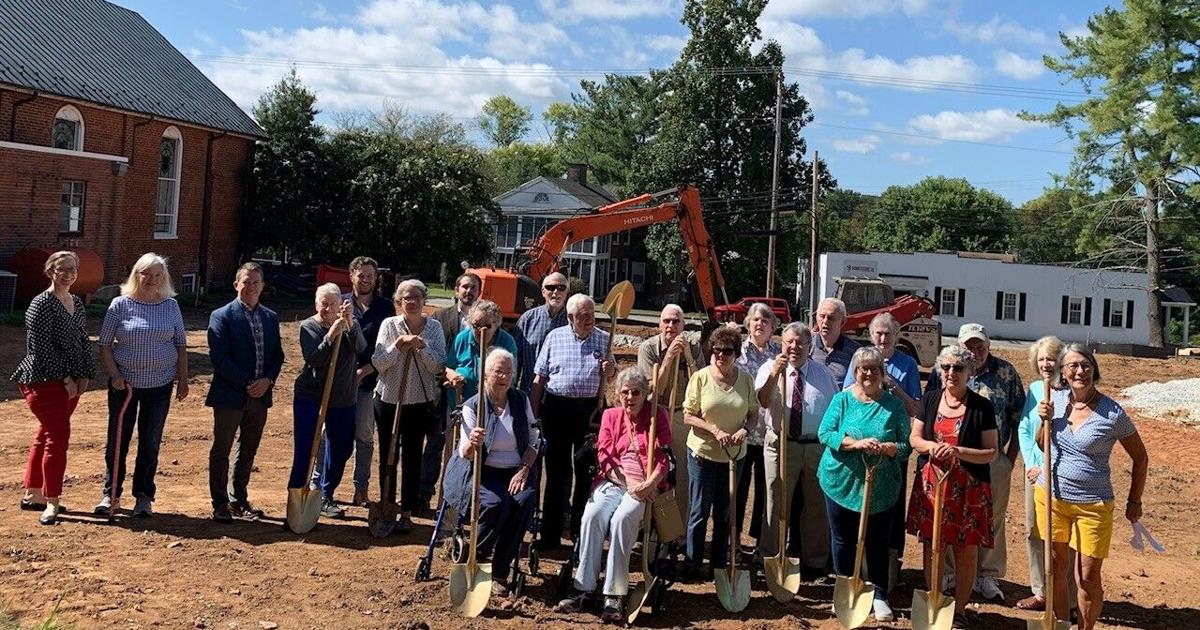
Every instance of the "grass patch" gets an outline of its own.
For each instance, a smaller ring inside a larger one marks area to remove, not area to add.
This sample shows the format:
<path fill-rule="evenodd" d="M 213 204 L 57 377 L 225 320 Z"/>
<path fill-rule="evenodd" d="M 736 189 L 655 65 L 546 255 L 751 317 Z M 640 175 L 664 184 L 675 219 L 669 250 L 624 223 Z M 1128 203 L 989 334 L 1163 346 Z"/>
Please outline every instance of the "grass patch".
<path fill-rule="evenodd" d="M 21 622 L 15 615 L 8 611 L 0 609 L 0 630 L 75 630 L 75 625 L 59 621 L 57 617 L 61 600 L 56 602 L 54 608 L 46 619 L 34 626 L 25 626 Z"/>

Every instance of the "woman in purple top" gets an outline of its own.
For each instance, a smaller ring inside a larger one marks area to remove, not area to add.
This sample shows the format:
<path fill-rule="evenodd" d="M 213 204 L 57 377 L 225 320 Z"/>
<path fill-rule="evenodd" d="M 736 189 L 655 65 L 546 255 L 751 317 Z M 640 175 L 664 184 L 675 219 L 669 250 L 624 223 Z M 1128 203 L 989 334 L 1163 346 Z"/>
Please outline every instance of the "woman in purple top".
<path fill-rule="evenodd" d="M 102 325 L 99 339 L 101 359 L 109 377 L 108 397 L 109 417 L 105 458 L 106 469 L 103 498 L 94 510 L 98 514 L 110 514 L 112 485 L 116 484 L 115 496 L 118 503 L 125 474 L 125 461 L 135 426 L 139 435 L 133 482 L 133 493 L 136 499 L 133 517 L 151 517 L 155 491 L 154 477 L 156 473 L 159 449 L 173 388 L 178 401 L 188 396 L 188 368 L 185 328 L 164 258 L 149 252 L 138 259 L 121 289 L 121 295 L 111 302 Z M 116 435 L 117 418 L 128 396 L 129 404 L 123 418 L 121 436 Z M 113 470 L 114 451 L 119 445 L 118 470 Z"/>

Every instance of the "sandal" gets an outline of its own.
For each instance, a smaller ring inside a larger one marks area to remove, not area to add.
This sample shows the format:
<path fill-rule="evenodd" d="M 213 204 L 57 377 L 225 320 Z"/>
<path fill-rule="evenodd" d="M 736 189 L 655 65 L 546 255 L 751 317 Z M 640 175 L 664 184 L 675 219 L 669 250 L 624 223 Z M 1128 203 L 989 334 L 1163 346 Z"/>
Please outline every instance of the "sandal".
<path fill-rule="evenodd" d="M 1043 611 L 1045 607 L 1045 599 L 1036 595 L 1032 595 L 1018 601 L 1015 605 L 1018 609 L 1030 611 Z"/>

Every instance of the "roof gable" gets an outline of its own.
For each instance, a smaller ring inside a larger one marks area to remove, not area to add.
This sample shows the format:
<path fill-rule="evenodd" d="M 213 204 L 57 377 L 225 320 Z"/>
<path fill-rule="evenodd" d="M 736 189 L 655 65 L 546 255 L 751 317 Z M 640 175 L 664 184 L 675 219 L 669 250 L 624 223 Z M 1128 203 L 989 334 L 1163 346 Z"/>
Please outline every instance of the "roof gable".
<path fill-rule="evenodd" d="M 0 70 L 0 82 L 51 94 L 255 137 L 264 136 L 257 124 L 139 14 L 102 0 L 3 0 L 0 4 Z"/>
<path fill-rule="evenodd" d="M 503 210 L 553 210 L 574 211 L 582 209 L 590 209 L 612 203 L 618 199 L 612 193 L 597 185 L 583 185 L 571 180 L 539 176 L 497 196 L 493 199 Z"/>

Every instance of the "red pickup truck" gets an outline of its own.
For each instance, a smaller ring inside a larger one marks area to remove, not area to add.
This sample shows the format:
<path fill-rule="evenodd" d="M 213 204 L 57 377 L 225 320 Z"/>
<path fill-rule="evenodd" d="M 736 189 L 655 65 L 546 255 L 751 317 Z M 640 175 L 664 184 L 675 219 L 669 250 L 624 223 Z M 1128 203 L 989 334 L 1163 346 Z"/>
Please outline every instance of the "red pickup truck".
<path fill-rule="evenodd" d="M 758 302 L 766 304 L 780 321 L 781 325 L 789 323 L 791 319 L 790 308 L 786 300 L 779 298 L 755 297 L 746 297 L 733 304 L 727 305 L 719 305 L 715 307 L 717 321 L 725 322 L 732 321 L 742 325 L 752 303 Z"/>

